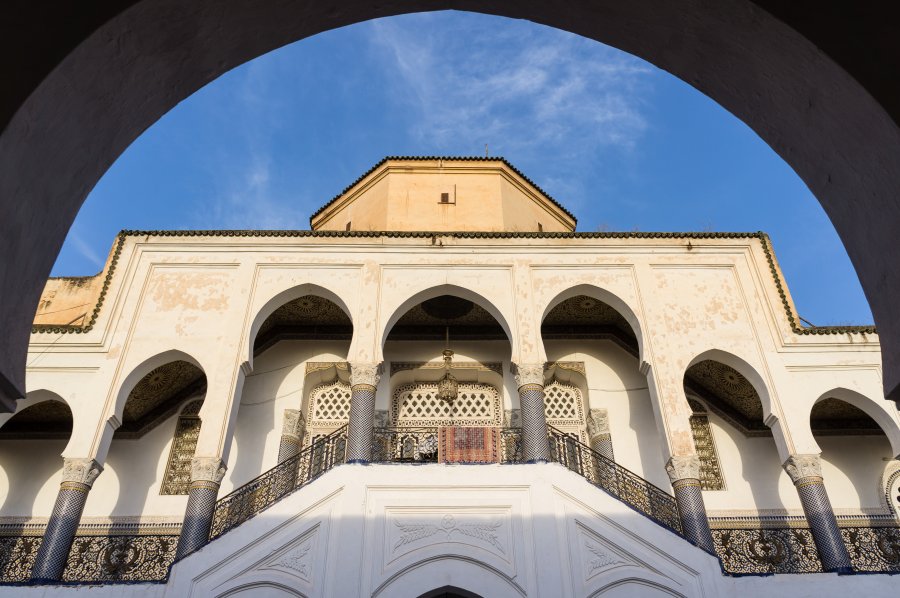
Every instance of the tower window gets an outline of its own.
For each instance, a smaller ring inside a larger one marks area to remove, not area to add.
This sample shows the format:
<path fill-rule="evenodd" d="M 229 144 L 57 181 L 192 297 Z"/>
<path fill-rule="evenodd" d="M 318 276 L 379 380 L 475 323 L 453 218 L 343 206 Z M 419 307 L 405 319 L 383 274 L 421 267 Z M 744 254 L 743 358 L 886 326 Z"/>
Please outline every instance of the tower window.
<path fill-rule="evenodd" d="M 541 223 L 538 223 L 538 232 L 543 232 L 543 227 Z"/>
<path fill-rule="evenodd" d="M 440 203 L 445 204 L 451 203 L 450 202 L 450 194 L 446 192 L 444 192 L 440 194 Z"/>
<path fill-rule="evenodd" d="M 346 222 L 345 231 L 350 231 L 351 229 L 351 221 Z"/>

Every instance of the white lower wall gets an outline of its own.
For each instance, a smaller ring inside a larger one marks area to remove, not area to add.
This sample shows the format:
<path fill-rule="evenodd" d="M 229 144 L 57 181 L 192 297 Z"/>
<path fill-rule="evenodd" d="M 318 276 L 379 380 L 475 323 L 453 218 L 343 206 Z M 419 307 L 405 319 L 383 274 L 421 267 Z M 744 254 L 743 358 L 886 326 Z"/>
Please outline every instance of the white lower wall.
<path fill-rule="evenodd" d="M 685 596 L 696 597 L 772 595 L 824 598 L 854 595 L 889 596 L 896 592 L 896 578 L 884 575 L 839 576 L 834 574 L 790 575 L 731 578 L 722 574 L 717 560 L 633 511 L 557 464 L 510 466 L 443 466 L 343 465 L 177 564 L 166 585 L 78 587 L 2 587 L 0 596 L 75 596 L 90 591 L 90 596 L 151 596 L 155 598 L 222 597 L 416 596 L 449 585 L 485 597 Z"/>

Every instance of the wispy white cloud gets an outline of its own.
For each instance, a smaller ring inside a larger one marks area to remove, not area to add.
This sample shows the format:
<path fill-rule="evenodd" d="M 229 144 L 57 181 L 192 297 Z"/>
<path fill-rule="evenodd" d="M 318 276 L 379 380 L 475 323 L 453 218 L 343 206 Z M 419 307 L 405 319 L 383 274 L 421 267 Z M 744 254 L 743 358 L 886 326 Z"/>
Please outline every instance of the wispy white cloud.
<path fill-rule="evenodd" d="M 496 21 L 475 16 L 450 21 L 440 15 L 414 15 L 377 21 L 371 27 L 373 47 L 383 53 L 385 70 L 400 75 L 393 90 L 399 100 L 408 103 L 417 115 L 411 125 L 419 139 L 431 141 L 437 149 L 459 151 L 461 147 L 477 148 L 482 142 L 510 153 L 581 153 L 612 145 L 617 151 L 633 149 L 648 126 L 641 112 L 643 95 L 651 69 L 636 59 L 577 36 L 531 27 L 492 28 Z"/>
<path fill-rule="evenodd" d="M 105 261 L 97 252 L 92 245 L 77 232 L 73 230 L 67 240 L 70 241 L 78 253 L 96 267 L 101 269 L 104 265 Z"/>
<path fill-rule="evenodd" d="M 210 196 L 205 196 L 193 219 L 202 228 L 243 229 L 295 229 L 308 227 L 307 213 L 291 198 L 279 192 L 273 180 L 273 166 L 278 148 L 272 137 L 282 123 L 286 94 L 280 91 L 276 64 L 271 61 L 257 60 L 248 65 L 227 104 L 221 107 L 223 120 L 228 119 L 236 137 L 242 141 L 221 149 L 223 153 L 214 160 L 216 186 Z"/>

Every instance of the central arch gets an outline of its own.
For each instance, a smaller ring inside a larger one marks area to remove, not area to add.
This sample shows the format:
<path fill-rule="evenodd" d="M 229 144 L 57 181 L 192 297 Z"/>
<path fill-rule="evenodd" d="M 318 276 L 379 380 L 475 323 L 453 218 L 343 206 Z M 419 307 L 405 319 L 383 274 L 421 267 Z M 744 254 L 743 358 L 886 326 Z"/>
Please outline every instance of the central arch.
<path fill-rule="evenodd" d="M 414 12 L 455 9 L 526 19 L 600 41 L 645 59 L 699 89 L 743 121 L 788 162 L 815 194 L 834 224 L 859 275 L 882 335 L 886 391 L 900 390 L 900 315 L 894 298 L 900 288 L 895 231 L 900 229 L 900 204 L 895 195 L 900 183 L 900 129 L 882 105 L 814 43 L 751 0 L 675 3 L 662 0 L 573 0 L 562 7 L 541 2 L 512 0 L 403 0 L 387 3 L 325 0 L 316 3 L 256 2 L 249 0 L 142 0 L 117 13 L 110 9 L 107 21 L 84 36 L 42 80 L 19 84 L 8 122 L 0 137 L 0 281 L 15 282 L 21 300 L 0 303 L 0 327 L 8 332 L 7 346 L 0 350 L 0 393 L 9 411 L 12 399 L 23 396 L 25 355 L 31 321 L 43 285 L 70 226 L 88 192 L 119 155 L 142 132 L 185 97 L 232 68 L 280 46 L 334 28 L 375 18 Z"/>

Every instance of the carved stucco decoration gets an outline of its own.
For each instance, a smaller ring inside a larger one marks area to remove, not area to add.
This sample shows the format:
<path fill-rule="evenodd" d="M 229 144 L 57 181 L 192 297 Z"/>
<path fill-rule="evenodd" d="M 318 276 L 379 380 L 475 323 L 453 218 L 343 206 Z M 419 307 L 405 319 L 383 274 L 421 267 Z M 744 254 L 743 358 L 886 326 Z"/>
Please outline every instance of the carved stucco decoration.
<path fill-rule="evenodd" d="M 584 377 L 586 374 L 586 370 L 584 362 L 578 361 L 557 361 L 555 362 L 549 362 L 545 364 L 545 373 L 555 368 L 556 369 L 570 371 L 577 373 Z"/>
<path fill-rule="evenodd" d="M 477 304 L 460 298 L 460 302 L 468 303 L 467 310 L 461 315 L 456 315 L 460 310 L 453 314 L 451 318 L 440 317 L 440 314 L 429 314 L 422 303 L 411 308 L 396 322 L 395 326 L 405 327 L 410 326 L 435 326 L 444 327 L 449 320 L 451 326 L 499 327 L 495 318 L 486 310 Z"/>
<path fill-rule="evenodd" d="M 91 486 L 103 470 L 104 467 L 91 458 L 65 458 L 62 476 L 62 483 L 77 483 Z"/>
<path fill-rule="evenodd" d="M 475 383 L 459 383 L 458 397 L 452 404 L 437 398 L 437 383 L 414 383 L 399 386 L 394 393 L 391 413 L 393 424 L 402 427 L 455 425 L 460 426 L 500 426 L 502 422 L 501 397 L 497 389 L 491 385 Z"/>
<path fill-rule="evenodd" d="M 192 364 L 185 361 L 178 360 L 163 365 L 153 370 L 138 382 L 129 395 L 123 409 L 122 425 L 116 432 L 117 438 L 138 438 L 172 415 L 185 398 L 205 392 L 205 376 L 201 370 Z"/>
<path fill-rule="evenodd" d="M 269 564 L 265 568 L 279 569 L 307 583 L 312 583 L 314 570 L 313 567 L 313 558 L 315 554 L 316 534 L 306 534 L 306 537 L 302 539 L 289 549 L 278 556 Z"/>
<path fill-rule="evenodd" d="M 810 416 L 810 424 L 814 434 L 827 435 L 845 434 L 866 435 L 878 435 L 883 434 L 881 427 L 864 411 L 844 401 L 834 398 L 827 398 L 813 405 Z"/>
<path fill-rule="evenodd" d="M 770 434 L 768 427 L 764 424 L 762 406 L 759 396 L 750 382 L 741 374 L 729 366 L 713 360 L 704 360 L 691 367 L 686 374 L 686 388 L 702 396 L 717 413 L 721 413 L 727 419 L 738 424 L 739 428 L 746 431 Z"/>
<path fill-rule="evenodd" d="M 334 368 L 339 371 L 349 371 L 350 365 L 346 362 L 307 362 L 306 367 L 306 375 L 320 371 L 325 371 Z"/>
<path fill-rule="evenodd" d="M 589 410 L 589 416 L 587 419 L 587 427 L 589 438 L 592 440 L 597 437 L 610 433 L 608 411 L 602 408 L 594 408 Z"/>
<path fill-rule="evenodd" d="M 282 436 L 288 436 L 296 438 L 301 438 L 304 428 L 305 422 L 301 411 L 293 409 L 285 409 L 284 413 L 282 429 Z"/>
<path fill-rule="evenodd" d="M 192 481 L 207 481 L 219 484 L 224 477 L 227 470 L 226 464 L 219 457 L 194 457 L 191 462 L 191 477 Z"/>
<path fill-rule="evenodd" d="M 315 325 L 324 326 L 352 326 L 351 320 L 341 308 L 330 300 L 313 295 L 307 295 L 291 301 L 279 307 L 263 322 L 257 334 L 257 338 L 264 336 L 273 329 L 279 326 Z"/>
<path fill-rule="evenodd" d="M 442 535 L 447 542 L 453 539 L 454 533 L 469 537 L 491 546 L 502 554 L 507 553 L 500 539 L 500 534 L 503 523 L 498 520 L 470 523 L 460 522 L 451 514 L 445 514 L 438 524 L 430 523 L 406 523 L 395 520 L 394 525 L 398 528 L 399 535 L 393 546 L 393 552 L 395 553 L 406 545 L 410 545 L 437 534 Z"/>
<path fill-rule="evenodd" d="M 526 385 L 535 385 L 544 386 L 544 368 L 543 364 L 515 364 L 515 379 L 518 388 Z"/>
<path fill-rule="evenodd" d="M 72 433 L 73 419 L 71 410 L 67 404 L 61 401 L 51 399 L 39 402 L 24 409 L 12 417 L 0 430 L 0 439 L 68 439 Z"/>
<path fill-rule="evenodd" d="M 700 479 L 702 490 L 717 491 L 725 490 L 725 485 L 711 427 L 705 408 L 700 402 L 693 399 L 687 399 L 694 413 L 690 418 L 690 423 L 695 449 L 700 460 Z"/>
<path fill-rule="evenodd" d="M 822 473 L 820 456 L 816 454 L 799 454 L 797 455 L 792 455 L 784 462 L 783 467 L 794 483 L 806 478 L 813 477 L 822 478 Z"/>
<path fill-rule="evenodd" d="M 160 495 L 188 495 L 191 479 L 191 462 L 193 458 L 202 422 L 197 416 L 202 407 L 203 401 L 193 401 L 183 409 L 177 421 L 174 436 L 160 490 Z"/>
<path fill-rule="evenodd" d="M 380 377 L 380 364 L 364 363 L 351 363 L 350 382 L 351 388 L 355 386 L 362 385 L 377 387 Z"/>
<path fill-rule="evenodd" d="M 564 336 L 568 334 L 577 334 L 581 336 L 589 333 L 590 329 L 594 329 L 595 335 L 605 328 L 626 348 L 632 352 L 636 352 L 637 344 L 635 333 L 625 318 L 616 310 L 607 304 L 595 298 L 583 295 L 579 295 L 566 300 L 554 307 L 547 315 L 542 323 L 542 334 L 551 337 Z"/>
<path fill-rule="evenodd" d="M 491 371 L 501 376 L 503 375 L 502 362 L 468 362 L 454 361 L 452 365 L 452 370 L 466 370 Z M 400 372 L 421 369 L 438 369 L 442 370 L 445 367 L 443 362 L 391 362 L 390 369 L 390 377 Z"/>
<path fill-rule="evenodd" d="M 698 456 L 694 454 L 692 455 L 678 455 L 672 456 L 666 464 L 665 468 L 670 480 L 673 484 L 679 480 L 692 479 L 700 479 L 700 461 Z"/>

